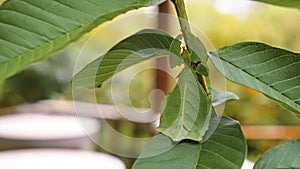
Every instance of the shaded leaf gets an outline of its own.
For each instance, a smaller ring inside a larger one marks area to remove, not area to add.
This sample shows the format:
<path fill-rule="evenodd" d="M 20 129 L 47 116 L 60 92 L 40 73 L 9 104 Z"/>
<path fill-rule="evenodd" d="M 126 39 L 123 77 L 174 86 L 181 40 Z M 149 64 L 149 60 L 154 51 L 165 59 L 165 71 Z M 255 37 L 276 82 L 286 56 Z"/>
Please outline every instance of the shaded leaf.
<path fill-rule="evenodd" d="M 211 53 L 210 57 L 217 69 L 228 79 L 236 83 L 244 85 L 254 89 L 279 102 L 299 115 L 300 111 L 300 54 L 277 48 L 266 45 L 266 44 L 254 42 L 243 42 L 234 45 L 225 47 Z"/>
<path fill-rule="evenodd" d="M 188 38 L 189 50 L 190 48 L 192 62 L 196 63 L 199 62 L 206 63 L 207 59 L 208 59 L 208 55 L 205 47 L 199 38 L 192 34 L 193 33 L 189 33 L 187 34 Z"/>
<path fill-rule="evenodd" d="M 262 2 L 275 5 L 286 7 L 299 8 L 300 8 L 300 0 L 254 0 L 257 1 Z"/>
<path fill-rule="evenodd" d="M 199 63 L 196 68 L 196 72 L 200 74 L 201 75 L 208 76 L 209 74 L 208 68 L 202 64 L 200 63 Z"/>
<path fill-rule="evenodd" d="M 205 92 L 197 80 L 195 76 L 189 68 L 184 68 L 178 77 L 178 83 L 166 100 L 167 100 L 165 107 L 162 111 L 163 112 L 161 116 L 160 123 L 158 130 L 162 133 L 172 138 L 173 141 L 180 141 L 184 139 L 189 139 L 197 141 L 202 141 L 205 133 L 208 129 L 209 123 L 211 116 L 211 102 L 207 96 Z"/>
<path fill-rule="evenodd" d="M 239 98 L 238 96 L 231 92 L 219 90 L 214 88 L 211 88 L 210 91 L 212 98 L 212 104 L 214 107 L 219 105 L 227 101 L 232 100 L 238 100 Z"/>
<path fill-rule="evenodd" d="M 255 163 L 254 168 L 255 169 L 271 169 L 269 168 L 276 169 L 295 169 L 300 168 L 300 139 L 296 139 L 298 140 L 291 140 L 272 148 L 268 151 Z"/>
<path fill-rule="evenodd" d="M 246 142 L 238 122 L 227 117 L 217 117 L 213 119 L 214 125 L 217 125 L 216 129 L 206 142 L 202 143 L 187 141 L 180 142 L 179 144 L 174 143 L 170 138 L 162 134 L 158 134 L 149 141 L 144 150 L 133 166 L 133 169 L 156 169 L 160 168 L 183 169 L 216 169 L 220 168 L 225 169 L 240 169 L 245 159 L 247 147 Z"/>
<path fill-rule="evenodd" d="M 175 55 L 180 56 L 180 54 L 183 61 L 181 61 L 180 59 L 176 59 L 174 60 L 171 56 L 170 61 L 171 68 L 173 68 L 182 64 L 183 62 L 188 65 L 190 64 L 190 62 L 196 63 L 200 62 L 204 64 L 205 64 L 208 58 L 208 55 L 205 47 L 198 37 L 197 37 L 191 33 L 188 33 L 188 41 L 190 46 L 189 47 L 189 51 L 181 51 L 182 49 L 181 50 L 182 41 L 181 43 L 182 38 L 182 34 L 179 35 L 175 38 L 170 47 L 170 52 Z"/>
<path fill-rule="evenodd" d="M 101 86 L 103 82 L 110 78 L 116 73 L 121 71 L 131 66 L 153 57 L 156 56 L 168 55 L 168 50 L 173 39 L 171 36 L 161 31 L 157 30 L 146 29 L 138 32 L 135 34 L 123 40 L 117 44 L 104 55 L 96 59 L 87 65 L 79 72 L 74 76 L 72 80 L 74 89 L 79 89 L 92 88 L 96 87 Z"/>
<path fill-rule="evenodd" d="M 64 47 L 71 42 L 77 39 L 85 33 L 102 23 L 112 19 L 117 16 L 130 10 L 152 5 L 156 5 L 164 1 L 162 0 L 128 0 L 124 1 L 108 0 L 103 0 L 99 1 L 95 0 L 87 0 L 83 1 L 71 0 L 57 0 L 53 1 L 45 0 L 8 0 L 0 6 L 0 77 L 0 81 L 25 68 L 30 64 L 44 59 L 50 54 Z"/>
<path fill-rule="evenodd" d="M 183 64 L 183 60 L 178 58 L 181 54 L 181 42 L 180 40 L 182 39 L 182 35 L 181 34 L 177 36 L 172 42 L 169 49 L 171 55 L 170 55 L 169 59 L 170 67 L 173 68 L 177 66 L 179 66 Z"/>

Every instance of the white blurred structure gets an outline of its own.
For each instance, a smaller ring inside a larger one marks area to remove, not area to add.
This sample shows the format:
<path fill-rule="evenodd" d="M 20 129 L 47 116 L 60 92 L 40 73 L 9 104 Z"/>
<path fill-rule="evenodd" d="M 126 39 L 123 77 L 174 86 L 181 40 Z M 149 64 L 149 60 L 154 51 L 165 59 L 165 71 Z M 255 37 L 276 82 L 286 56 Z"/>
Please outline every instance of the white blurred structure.
<path fill-rule="evenodd" d="M 27 113 L 20 114 L 16 114 L 1 116 L 0 119 L 0 145 L 2 149 L 27 148 L 51 147 L 54 148 L 81 148 L 90 144 L 91 146 L 91 138 L 95 138 L 98 137 L 100 126 L 99 121 L 94 119 L 88 118 L 81 118 L 79 119 L 75 116 L 50 115 Z"/>
<path fill-rule="evenodd" d="M 246 159 L 243 164 L 242 168 L 240 169 L 253 169 L 254 165 L 254 163 Z"/>
<path fill-rule="evenodd" d="M 95 152 L 89 152 L 80 150 L 66 149 L 23 149 L 19 150 L 4 151 L 0 152 L 0 168 L 3 169 L 85 169 L 83 168 L 90 169 L 126 169 L 126 168 L 123 162 L 117 158 L 113 156 L 101 153 Z"/>
<path fill-rule="evenodd" d="M 257 6 L 257 4 L 253 2 L 249 1 L 239 1 L 239 3 L 236 3 L 236 0 L 215 0 L 214 5 L 216 10 L 221 13 L 226 14 L 234 14 L 234 15 L 239 17 L 243 16 L 247 16 L 250 10 L 255 6 Z"/>

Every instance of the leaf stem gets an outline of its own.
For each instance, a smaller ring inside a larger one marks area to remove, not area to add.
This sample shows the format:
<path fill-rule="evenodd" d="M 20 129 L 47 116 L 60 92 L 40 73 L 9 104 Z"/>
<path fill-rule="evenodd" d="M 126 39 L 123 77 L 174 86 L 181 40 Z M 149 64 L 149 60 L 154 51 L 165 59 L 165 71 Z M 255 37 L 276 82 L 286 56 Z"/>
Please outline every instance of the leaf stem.
<path fill-rule="evenodd" d="M 183 33 L 183 37 L 185 44 L 185 46 L 184 50 L 187 50 L 188 53 L 189 49 L 189 39 L 188 34 L 191 33 L 190 24 L 189 26 L 188 18 L 185 6 L 184 0 L 171 0 L 173 3 L 175 7 L 179 22 L 181 29 L 182 35 Z M 198 80 L 204 89 L 210 99 L 210 96 L 208 86 L 206 81 L 205 76 L 201 75 L 199 77 L 198 75 Z M 192 63 L 188 64 L 191 65 L 191 64 Z"/>
<path fill-rule="evenodd" d="M 175 7 L 181 29 L 182 35 L 183 33 L 184 41 L 187 48 L 188 45 L 188 38 L 187 34 L 191 32 L 190 26 L 188 21 L 188 17 L 186 12 L 184 0 L 171 0 L 173 3 Z"/>

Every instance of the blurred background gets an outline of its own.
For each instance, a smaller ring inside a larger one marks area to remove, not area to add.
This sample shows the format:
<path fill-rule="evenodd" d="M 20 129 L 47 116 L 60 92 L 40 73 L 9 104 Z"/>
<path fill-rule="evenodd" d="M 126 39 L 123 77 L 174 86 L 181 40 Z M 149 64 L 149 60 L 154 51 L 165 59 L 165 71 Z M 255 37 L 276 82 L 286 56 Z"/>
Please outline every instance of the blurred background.
<path fill-rule="evenodd" d="M 63 100 L 72 100 L 72 94 L 69 88 L 69 82 L 74 72 L 75 64 L 84 65 L 96 57 L 106 52 L 111 46 L 125 37 L 144 28 L 154 28 L 159 25 L 156 13 L 159 9 L 151 7 L 130 12 L 117 18 L 118 22 L 112 21 L 100 26 L 63 50 L 54 54 L 44 61 L 34 64 L 27 69 L 4 81 L 0 81 L 0 108 L 10 107 L 22 104 L 33 103 L 46 99 Z M 268 5 L 251 1 L 219 0 L 187 0 L 186 5 L 190 22 L 208 38 L 216 49 L 242 41 L 258 41 L 300 53 L 300 14 L 299 10 Z M 252 89 L 226 81 L 226 90 L 236 93 L 240 99 L 226 104 L 224 114 L 240 121 L 241 125 L 300 125 L 300 120 L 286 109 Z M 118 86 L 113 89 L 114 93 L 118 93 L 120 98 L 129 96 L 131 104 L 137 107 L 150 108 L 149 96 L 152 90 L 158 86 L 155 82 L 157 71 L 150 68 L 140 72 L 131 80 L 128 93 L 124 93 L 129 73 L 140 69 L 144 66 L 155 65 L 156 61 L 148 61 L 143 64 L 129 70 L 118 77 Z M 127 136 L 136 137 L 149 137 L 155 133 L 148 124 L 134 123 L 122 120 L 108 120 L 109 125 Z M 265 151 L 285 140 L 248 140 L 248 159 L 256 161 Z M 109 146 L 140 154 L 143 145 L 133 145 L 129 142 L 125 143 L 120 140 L 110 141 L 114 138 L 102 127 L 99 137 Z M 102 88 L 96 90 L 97 104 L 113 104 L 111 81 L 107 81 Z M 171 90 L 175 82 L 174 78 L 167 76 L 168 85 L 164 86 L 166 93 Z M 79 100 L 89 102 L 93 92 L 87 91 Z M 170 23 L 169 28 L 172 33 L 179 32 L 179 28 Z M 134 159 L 121 157 L 129 168 Z M 96 151 L 110 152 L 98 146 Z M 89 39 L 89 43 L 84 48 L 84 54 L 82 54 L 82 48 Z M 170 13 L 175 14 L 171 4 Z M 120 27 L 121 22 L 126 25 Z"/>

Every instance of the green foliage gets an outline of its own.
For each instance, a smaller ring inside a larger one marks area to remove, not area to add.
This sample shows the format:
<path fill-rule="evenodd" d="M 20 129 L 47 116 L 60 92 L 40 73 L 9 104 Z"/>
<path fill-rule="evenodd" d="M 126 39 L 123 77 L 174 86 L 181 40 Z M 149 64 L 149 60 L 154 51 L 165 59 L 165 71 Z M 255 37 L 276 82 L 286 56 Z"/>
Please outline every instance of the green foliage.
<path fill-rule="evenodd" d="M 293 169 L 300 168 L 300 139 L 296 139 L 298 140 L 291 140 L 277 146 L 266 152 L 256 163 L 254 167 L 254 169 L 270 169 L 268 168 L 277 169 Z"/>
<path fill-rule="evenodd" d="M 267 3 L 280 6 L 287 7 L 296 8 L 300 8 L 300 0 L 254 0 L 257 1 Z"/>
<path fill-rule="evenodd" d="M 115 2 L 117 1 L 107 1 L 87 0 L 83 1 L 69 0 L 59 0 L 55 1 L 41 0 L 26 0 L 22 1 L 14 0 L 9 0 L 0 5 L 0 52 L 0 81 L 27 67 L 28 65 L 46 58 L 50 54 L 64 47 L 71 42 L 77 39 L 87 32 L 104 22 L 108 21 L 121 14 L 133 9 L 152 5 L 156 5 L 162 2 L 164 0 L 130 0 Z"/>
<path fill-rule="evenodd" d="M 167 55 L 171 44 L 175 42 L 180 42 L 176 39 L 174 39 L 165 33 L 157 30 L 151 30 L 147 29 L 139 32 L 123 40 L 117 44 L 103 56 L 98 58 L 83 68 L 73 79 L 73 85 L 76 90 L 96 87 L 101 86 L 103 82 L 112 77 L 112 75 L 133 65 L 155 56 Z M 209 121 L 211 116 L 211 103 L 205 92 L 200 85 L 192 71 L 187 66 L 180 74 L 178 78 L 179 80 L 177 89 L 173 91 L 168 102 L 165 110 L 163 114 L 159 130 L 169 136 L 175 141 L 180 141 L 184 139 L 191 139 L 197 141 L 201 140 L 208 128 Z"/>
<path fill-rule="evenodd" d="M 228 79 L 236 83 L 250 87 L 283 104 L 299 115 L 300 111 L 300 91 L 299 89 L 300 73 L 299 69 L 300 65 L 300 54 L 269 46 L 265 44 L 256 42 L 242 42 L 244 43 L 239 43 L 232 46 L 228 46 L 220 49 L 215 52 L 211 52 L 211 59 L 218 70 Z"/>
<path fill-rule="evenodd" d="M 188 33 L 187 36 L 188 36 L 188 40 L 189 46 L 188 46 L 191 51 L 191 61 L 195 63 L 199 62 L 206 63 L 206 62 L 208 58 L 207 52 L 204 45 L 203 44 L 198 37 L 197 37 L 191 33 Z"/>
<path fill-rule="evenodd" d="M 170 54 L 169 61 L 170 63 L 170 67 L 173 68 L 177 66 L 179 66 L 184 62 L 182 58 L 181 60 L 176 57 L 177 56 L 181 56 L 182 52 L 180 51 L 182 50 L 181 47 L 181 43 L 180 39 L 182 39 L 182 35 L 178 35 L 172 42 L 169 49 L 171 56 Z"/>
<path fill-rule="evenodd" d="M 184 68 L 178 77 L 178 84 L 167 98 L 166 104 L 162 111 L 163 112 L 161 116 L 160 123 L 158 130 L 168 136 L 174 141 L 180 141 L 184 139 L 189 139 L 197 141 L 202 141 L 204 135 L 208 129 L 209 123 L 211 116 L 211 102 L 204 91 L 193 73 L 188 68 Z"/>
<path fill-rule="evenodd" d="M 117 44 L 104 55 L 98 58 L 87 65 L 78 73 L 73 77 L 73 85 L 77 91 L 77 89 L 81 89 L 92 88 L 101 86 L 103 82 L 110 78 L 115 74 L 133 65 L 141 62 L 147 59 L 152 58 L 156 56 L 162 56 L 168 54 L 168 50 L 173 40 L 173 38 L 168 34 L 158 30 L 153 30 L 147 29 L 138 32 L 135 34 L 123 40 Z"/>
<path fill-rule="evenodd" d="M 206 77 L 209 76 L 209 72 L 207 67 L 200 63 L 199 63 L 196 68 L 196 72 L 199 74 L 206 76 Z"/>
<path fill-rule="evenodd" d="M 247 149 L 246 142 L 238 122 L 227 117 L 221 117 L 213 118 L 211 126 L 218 125 L 212 135 L 203 143 L 189 141 L 185 141 L 178 143 L 174 143 L 170 138 L 160 133 L 149 141 L 139 158 L 134 165 L 132 169 L 151 169 L 164 168 L 181 169 L 185 168 L 194 169 L 200 169 L 204 168 L 211 169 L 216 169 L 220 168 L 229 169 L 239 169 L 243 164 Z"/>

